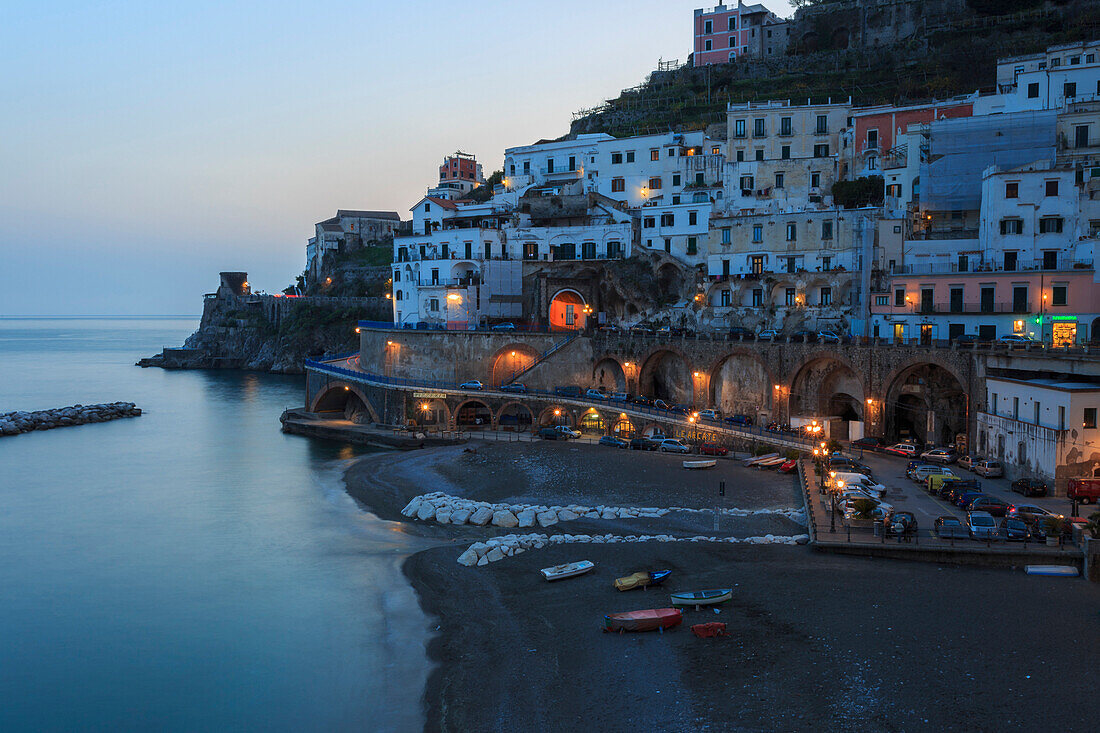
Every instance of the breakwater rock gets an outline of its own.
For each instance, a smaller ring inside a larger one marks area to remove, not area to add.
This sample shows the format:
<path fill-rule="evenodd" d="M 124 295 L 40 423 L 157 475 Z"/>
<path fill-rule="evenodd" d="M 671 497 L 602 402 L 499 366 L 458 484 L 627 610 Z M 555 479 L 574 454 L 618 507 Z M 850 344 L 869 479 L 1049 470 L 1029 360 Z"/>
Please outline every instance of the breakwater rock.
<path fill-rule="evenodd" d="M 10 436 L 33 431 L 104 422 L 125 418 L 136 417 L 142 415 L 142 409 L 129 402 L 117 402 L 105 404 L 81 405 L 39 411 L 20 411 L 0 413 L 0 436 Z"/>

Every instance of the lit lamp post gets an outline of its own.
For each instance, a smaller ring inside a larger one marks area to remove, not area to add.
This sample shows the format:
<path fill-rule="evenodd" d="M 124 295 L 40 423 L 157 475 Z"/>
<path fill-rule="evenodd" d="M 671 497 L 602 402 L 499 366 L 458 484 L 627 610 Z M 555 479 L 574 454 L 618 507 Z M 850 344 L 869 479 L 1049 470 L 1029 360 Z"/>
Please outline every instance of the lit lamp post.
<path fill-rule="evenodd" d="M 813 454 L 816 468 L 817 468 L 819 488 L 819 495 L 824 495 L 824 472 L 821 461 L 821 452 L 818 448 L 814 448 Z"/>
<path fill-rule="evenodd" d="M 834 495 L 832 505 L 830 531 L 831 533 L 835 533 L 835 521 L 836 509 L 835 502 L 836 498 L 843 489 L 845 484 L 843 480 L 835 480 Z M 835 477 L 835 471 L 831 475 Z"/>

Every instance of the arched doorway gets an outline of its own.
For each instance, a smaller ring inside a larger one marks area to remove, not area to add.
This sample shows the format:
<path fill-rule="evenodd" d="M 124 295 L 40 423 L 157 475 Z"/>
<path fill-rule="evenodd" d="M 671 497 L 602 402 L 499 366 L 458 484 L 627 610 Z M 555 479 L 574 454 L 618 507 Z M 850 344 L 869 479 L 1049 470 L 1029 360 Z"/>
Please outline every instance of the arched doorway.
<path fill-rule="evenodd" d="M 833 417 L 844 417 L 849 420 L 862 420 L 864 412 L 864 390 L 862 382 L 854 370 L 845 362 L 830 356 L 818 356 L 805 363 L 799 370 L 792 382 L 790 398 L 790 412 L 792 416 Z"/>
<path fill-rule="evenodd" d="M 455 412 L 455 423 L 457 427 L 469 429 L 489 429 L 493 427 L 493 420 L 492 411 L 485 403 L 475 400 L 470 400 L 461 404 Z"/>
<path fill-rule="evenodd" d="M 572 427 L 573 423 L 573 415 L 567 408 L 555 405 L 547 408 L 543 410 L 539 417 L 539 427 L 545 427 L 563 425 Z"/>
<path fill-rule="evenodd" d="M 967 433 L 968 397 L 961 382 L 951 371 L 935 363 L 917 363 L 901 369 L 889 383 L 885 404 L 886 434 L 893 437 L 912 437 L 923 441 L 945 445 L 954 443 L 957 435 Z"/>
<path fill-rule="evenodd" d="M 525 344 L 511 344 L 498 351 L 493 361 L 490 383 L 495 386 L 509 383 L 524 371 L 532 366 L 539 356 L 533 348 Z"/>
<path fill-rule="evenodd" d="M 626 377 L 623 367 L 616 359 L 608 357 L 601 360 L 596 364 L 593 373 L 593 381 L 596 387 L 608 392 L 626 392 Z"/>
<path fill-rule="evenodd" d="M 676 404 L 690 405 L 693 401 L 693 388 L 692 373 L 685 359 L 679 353 L 669 350 L 662 350 L 654 353 L 643 363 L 639 376 L 638 391 L 644 395 Z"/>
<path fill-rule="evenodd" d="M 625 413 L 621 413 L 612 428 L 612 433 L 624 439 L 630 439 L 634 437 L 636 433 L 636 429 L 631 420 L 627 417 Z"/>
<path fill-rule="evenodd" d="M 584 299 L 576 290 L 566 289 L 558 292 L 550 301 L 548 318 L 551 329 L 560 331 L 567 330 L 581 330 L 585 329 L 588 308 Z"/>
<path fill-rule="evenodd" d="M 503 430 L 509 430 L 521 432 L 530 430 L 534 420 L 533 412 L 525 405 L 519 402 L 506 404 L 497 415 L 497 426 Z"/>
<path fill-rule="evenodd" d="M 411 413 L 410 418 L 418 427 L 433 428 L 444 428 L 450 424 L 450 411 L 444 400 L 438 399 L 422 399 L 411 405 Z"/>
<path fill-rule="evenodd" d="M 603 417 L 595 408 L 591 408 L 582 415 L 579 424 L 579 429 L 584 433 L 596 435 L 604 435 L 607 431 L 607 426 Z"/>
<path fill-rule="evenodd" d="M 358 387 L 350 385 L 335 384 L 329 386 L 317 395 L 313 402 L 312 412 L 325 414 L 329 417 L 339 417 L 361 424 L 375 423 L 380 422 L 377 415 L 367 399 L 360 391 Z"/>

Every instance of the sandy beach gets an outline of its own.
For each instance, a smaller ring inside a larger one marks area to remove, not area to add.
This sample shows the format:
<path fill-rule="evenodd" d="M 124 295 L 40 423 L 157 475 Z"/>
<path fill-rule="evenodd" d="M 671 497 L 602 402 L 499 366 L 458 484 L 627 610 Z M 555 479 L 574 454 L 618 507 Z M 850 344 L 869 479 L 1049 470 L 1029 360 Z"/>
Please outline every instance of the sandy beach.
<path fill-rule="evenodd" d="M 439 627 L 428 652 L 436 664 L 424 695 L 429 730 L 842 730 L 980 730 L 1040 726 L 1074 730 L 1097 699 L 1095 663 L 1100 653 L 1100 588 L 1083 581 L 1027 577 L 1020 571 L 857 559 L 818 554 L 808 547 L 677 543 L 554 546 L 520 555 L 483 567 L 463 568 L 455 560 L 472 542 L 515 531 L 406 521 L 399 512 L 412 497 L 434 491 L 487 501 L 666 507 L 777 509 L 800 505 L 793 477 L 751 471 L 728 461 L 712 472 L 684 472 L 677 457 L 550 442 L 473 444 L 474 454 L 454 447 L 366 456 L 345 475 L 351 495 L 380 517 L 407 522 L 408 531 L 448 542 L 407 559 L 404 570 Z M 602 634 L 603 614 L 668 606 L 668 592 L 732 586 L 735 597 L 719 611 L 687 609 L 683 626 L 663 634 Z M 634 520 L 582 520 L 531 532 L 713 534 L 713 514 L 707 512 Z M 778 516 L 723 517 L 718 533 L 727 536 L 792 535 L 805 531 L 796 523 Z M 618 593 L 612 580 L 639 569 L 673 569 L 665 588 Z M 588 575 L 556 583 L 543 582 L 537 569 L 577 559 L 592 559 L 597 568 Z M 729 637 L 697 640 L 687 626 L 708 621 L 727 622 Z M 717 496 L 717 481 L 727 481 L 726 498 Z"/>

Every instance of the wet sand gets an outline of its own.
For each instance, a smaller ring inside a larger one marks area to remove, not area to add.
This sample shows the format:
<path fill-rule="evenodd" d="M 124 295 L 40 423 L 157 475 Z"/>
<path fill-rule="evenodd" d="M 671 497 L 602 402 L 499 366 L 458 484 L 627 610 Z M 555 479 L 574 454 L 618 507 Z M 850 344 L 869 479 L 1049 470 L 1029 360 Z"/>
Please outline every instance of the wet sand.
<path fill-rule="evenodd" d="M 1096 660 L 1100 654 L 1100 587 L 1078 580 L 1027 577 L 1021 571 L 965 568 L 820 555 L 808 548 L 676 543 L 559 546 L 525 553 L 482 568 L 464 568 L 454 561 L 472 541 L 512 531 L 413 523 L 409 531 L 455 542 L 414 555 L 403 566 L 426 612 L 438 618 L 438 634 L 428 648 L 436 666 L 424 694 L 429 730 L 844 730 L 983 730 L 1039 726 L 1075 730 L 1090 728 L 1097 691 Z M 780 508 L 797 505 L 793 479 L 724 464 L 715 474 L 685 472 L 674 457 L 556 443 L 478 445 L 476 455 L 450 448 L 364 458 L 346 474 L 351 494 L 384 518 L 395 519 L 410 497 L 435 490 L 491 501 L 709 507 L 717 498 L 710 485 L 721 475 L 727 478 L 727 507 Z M 665 634 L 601 634 L 603 613 L 668 606 L 668 591 L 733 586 L 735 599 L 720 610 L 685 611 L 685 625 Z M 673 569 L 664 589 L 618 593 L 611 580 L 639 569 Z M 598 566 L 588 575 L 551 584 L 540 579 L 538 568 L 588 558 Z M 728 623 L 730 637 L 697 640 L 686 626 L 713 620 Z M 724 521 L 723 532 L 740 536 L 761 533 L 761 517 Z M 782 518 L 766 518 L 766 532 L 799 534 L 799 526 Z M 632 523 L 594 521 L 604 533 L 635 534 Z M 581 532 L 579 522 L 535 531 Z"/>

